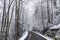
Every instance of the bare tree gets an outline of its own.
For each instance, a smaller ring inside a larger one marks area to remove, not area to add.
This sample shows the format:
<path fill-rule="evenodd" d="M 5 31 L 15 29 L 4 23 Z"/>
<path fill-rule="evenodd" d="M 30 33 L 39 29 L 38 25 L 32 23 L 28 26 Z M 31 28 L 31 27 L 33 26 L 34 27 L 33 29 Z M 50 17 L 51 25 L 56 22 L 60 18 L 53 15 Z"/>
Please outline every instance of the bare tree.
<path fill-rule="evenodd" d="M 42 7 L 43 9 L 42 4 L 42 0 L 41 1 L 41 9 L 42 21 L 43 29 L 45 28 L 44 25 L 44 16 L 43 18 L 44 15 L 43 11 Z M 43 31 L 42 29 L 41 33 L 44 34 L 44 29 Z"/>
<path fill-rule="evenodd" d="M 53 25 L 53 8 L 52 4 L 53 4 L 52 0 L 51 1 L 51 22 Z"/>
<path fill-rule="evenodd" d="M 41 10 L 42 20 L 42 24 L 44 28 L 44 21 L 43 15 L 43 11 L 42 7 L 43 9 L 42 4 L 42 0 L 41 1 Z"/>
<path fill-rule="evenodd" d="M 4 39 L 4 37 L 3 32 L 5 35 L 5 40 L 9 40 L 6 38 L 8 38 L 9 28 L 9 14 L 11 6 L 14 0 L 12 2 L 9 0 L 9 2 L 8 11 L 6 13 L 6 0 L 4 0 L 4 4 L 3 11 L 2 21 L 1 28 L 1 34 L 2 40 Z"/>
<path fill-rule="evenodd" d="M 2 22 L 1 27 L 1 31 L 2 35 L 1 33 L 2 40 L 3 40 L 3 32 L 6 22 L 6 0 L 4 0 L 4 2 L 3 13 Z"/>
<path fill-rule="evenodd" d="M 15 40 L 18 40 L 18 33 L 19 21 L 19 12 L 20 4 L 20 0 L 15 0 L 16 4 L 16 8 L 15 15 Z M 18 1 L 19 1 L 19 2 L 18 3 Z"/>
<path fill-rule="evenodd" d="M 47 0 L 47 13 L 48 19 L 48 23 L 50 23 L 50 19 L 49 8 L 49 0 Z"/>
<path fill-rule="evenodd" d="M 9 38 L 9 34 L 8 36 L 9 32 L 9 25 L 10 27 L 9 22 L 10 24 L 9 19 L 9 14 L 11 6 L 14 0 L 12 0 L 12 2 L 9 0 L 8 10 L 6 14 L 6 22 L 7 20 L 6 25 L 6 34 L 5 32 L 6 37 L 5 40 L 9 40 L 6 38 Z"/>

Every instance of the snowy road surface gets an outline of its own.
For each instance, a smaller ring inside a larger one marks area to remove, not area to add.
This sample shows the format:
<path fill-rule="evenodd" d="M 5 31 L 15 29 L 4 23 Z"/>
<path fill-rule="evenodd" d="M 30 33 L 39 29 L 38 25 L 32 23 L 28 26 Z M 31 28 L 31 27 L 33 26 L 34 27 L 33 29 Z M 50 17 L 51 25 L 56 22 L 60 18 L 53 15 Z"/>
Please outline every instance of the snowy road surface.
<path fill-rule="evenodd" d="M 40 34 L 35 32 L 29 32 L 31 31 L 28 32 L 27 30 L 19 40 L 54 40 L 48 37 L 46 37 Z"/>

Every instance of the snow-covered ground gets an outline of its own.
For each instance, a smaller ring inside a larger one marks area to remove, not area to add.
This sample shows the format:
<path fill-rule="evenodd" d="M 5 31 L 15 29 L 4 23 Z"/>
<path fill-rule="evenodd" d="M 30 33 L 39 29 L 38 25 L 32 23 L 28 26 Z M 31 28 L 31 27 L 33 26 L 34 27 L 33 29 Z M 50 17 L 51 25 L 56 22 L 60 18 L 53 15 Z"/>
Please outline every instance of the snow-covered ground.
<path fill-rule="evenodd" d="M 28 35 L 28 31 L 25 31 L 23 35 L 19 40 L 25 40 Z"/>
<path fill-rule="evenodd" d="M 60 29 L 60 24 L 56 25 L 50 28 L 51 29 Z"/>

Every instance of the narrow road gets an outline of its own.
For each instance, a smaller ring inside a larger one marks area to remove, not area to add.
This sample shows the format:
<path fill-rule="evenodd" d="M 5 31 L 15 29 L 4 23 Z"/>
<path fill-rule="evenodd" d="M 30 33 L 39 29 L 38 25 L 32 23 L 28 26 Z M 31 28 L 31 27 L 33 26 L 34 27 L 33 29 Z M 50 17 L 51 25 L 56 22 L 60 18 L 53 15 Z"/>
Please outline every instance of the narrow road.
<path fill-rule="evenodd" d="M 33 32 L 28 32 L 28 37 L 24 40 L 46 40 L 46 39 L 39 35 L 38 35 Z"/>

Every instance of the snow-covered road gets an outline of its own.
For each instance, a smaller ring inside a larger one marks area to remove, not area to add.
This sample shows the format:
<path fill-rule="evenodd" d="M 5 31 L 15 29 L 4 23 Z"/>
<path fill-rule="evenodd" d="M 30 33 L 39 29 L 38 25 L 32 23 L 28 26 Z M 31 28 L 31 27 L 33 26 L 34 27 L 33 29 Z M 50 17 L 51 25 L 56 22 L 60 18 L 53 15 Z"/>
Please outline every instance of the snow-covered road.
<path fill-rule="evenodd" d="M 50 38 L 39 33 L 35 32 L 33 33 L 37 33 L 35 34 L 39 35 L 47 40 L 54 40 Z"/>
<path fill-rule="evenodd" d="M 40 36 L 40 37 L 45 39 L 48 40 L 54 40 L 41 34 L 36 32 L 32 32 L 30 33 L 38 36 L 36 37 Z M 28 31 L 25 31 L 23 35 L 19 40 L 25 40 L 28 36 Z M 40 38 L 38 39 L 40 40 Z M 34 35 L 34 37 L 35 37 L 35 36 Z"/>

